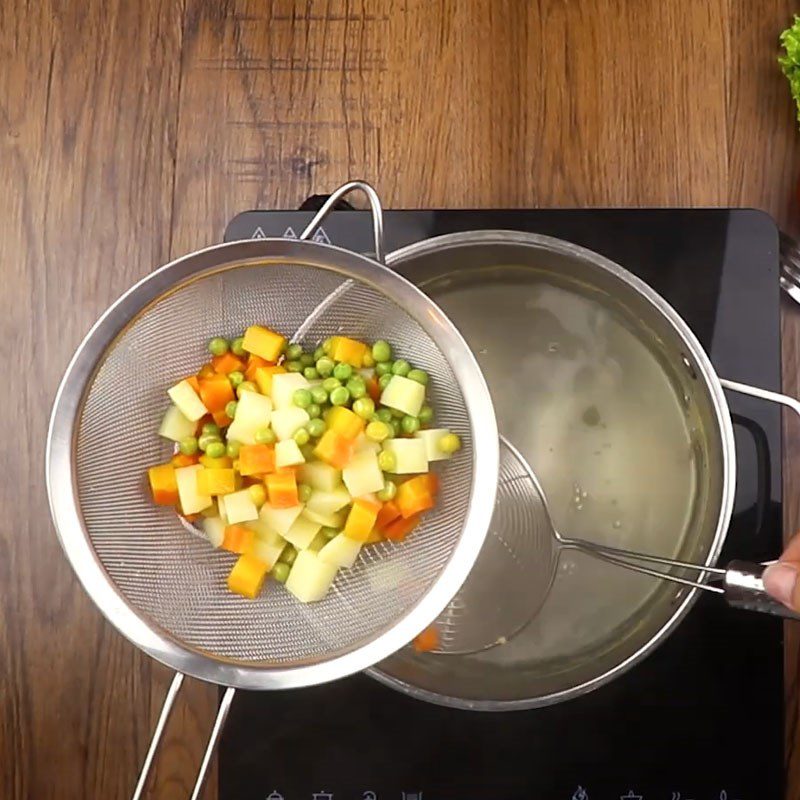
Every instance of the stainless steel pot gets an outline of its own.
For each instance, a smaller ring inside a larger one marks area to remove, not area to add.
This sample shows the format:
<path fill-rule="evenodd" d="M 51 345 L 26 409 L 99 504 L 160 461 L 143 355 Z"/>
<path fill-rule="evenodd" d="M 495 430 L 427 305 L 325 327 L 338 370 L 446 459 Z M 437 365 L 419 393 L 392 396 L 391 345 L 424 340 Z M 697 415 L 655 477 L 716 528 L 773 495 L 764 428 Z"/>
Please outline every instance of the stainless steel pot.
<path fill-rule="evenodd" d="M 787 405 L 800 414 L 798 402 L 781 395 L 721 380 L 696 337 L 675 310 L 649 286 L 615 263 L 589 250 L 549 237 L 509 231 L 478 231 L 443 236 L 415 244 L 391 254 L 386 262 L 403 272 L 443 307 L 477 353 L 486 351 L 486 342 L 470 340 L 468 321 L 481 320 L 483 334 L 511 365 L 521 355 L 507 349 L 527 323 L 523 305 L 493 302 L 490 287 L 510 270 L 518 281 L 556 281 L 615 307 L 653 355 L 683 407 L 689 429 L 696 480 L 683 525 L 676 530 L 669 551 L 657 554 L 709 566 L 716 564 L 732 515 L 736 475 L 736 456 L 730 414 L 723 388 L 731 389 Z M 542 654 L 542 628 L 531 624 L 509 643 L 482 653 L 467 655 L 418 654 L 407 647 L 368 672 L 385 684 L 422 699 L 457 707 L 487 710 L 517 709 L 544 706 L 577 696 L 603 685 L 636 664 L 661 643 L 680 622 L 696 600 L 697 590 L 653 580 L 610 630 L 561 652 Z M 519 405 L 503 403 L 494 397 L 500 431 L 508 435 Z M 455 290 L 474 293 L 466 310 L 449 308 L 448 295 Z M 609 572 L 609 581 L 640 581 L 649 579 Z M 499 390 L 486 375 L 494 395 Z M 548 615 L 550 599 L 541 613 Z M 635 549 L 648 550 L 646 543 Z"/>

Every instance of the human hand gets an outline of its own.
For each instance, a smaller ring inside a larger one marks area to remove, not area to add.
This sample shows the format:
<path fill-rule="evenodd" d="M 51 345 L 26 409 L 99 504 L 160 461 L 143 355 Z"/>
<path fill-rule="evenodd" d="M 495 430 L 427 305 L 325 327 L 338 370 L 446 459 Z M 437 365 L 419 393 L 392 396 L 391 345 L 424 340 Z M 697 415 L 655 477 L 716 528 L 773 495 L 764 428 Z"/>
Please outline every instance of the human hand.
<path fill-rule="evenodd" d="M 798 578 L 800 574 L 800 533 L 797 533 L 791 540 L 780 557 L 778 562 L 766 568 L 762 577 L 766 591 L 777 600 L 794 611 L 800 613 L 800 582 Z"/>

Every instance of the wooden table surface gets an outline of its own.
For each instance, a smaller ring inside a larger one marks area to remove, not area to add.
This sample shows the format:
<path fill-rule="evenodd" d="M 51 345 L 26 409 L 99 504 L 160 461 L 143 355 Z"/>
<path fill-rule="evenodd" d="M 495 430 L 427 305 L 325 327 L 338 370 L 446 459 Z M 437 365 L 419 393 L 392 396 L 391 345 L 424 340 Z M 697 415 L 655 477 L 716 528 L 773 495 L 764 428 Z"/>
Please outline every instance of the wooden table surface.
<path fill-rule="evenodd" d="M 775 65 L 776 38 L 797 5 L 786 0 L 399 0 L 388 2 L 349 0 L 206 0 L 4 0 L 0 5 L 0 329 L 6 370 L 0 538 L 0 796 L 4 798 L 124 798 L 130 792 L 170 675 L 119 637 L 87 599 L 61 553 L 49 517 L 43 479 L 44 437 L 53 394 L 73 348 L 103 309 L 133 282 L 170 258 L 220 240 L 225 224 L 238 211 L 255 207 L 293 208 L 310 193 L 327 191 L 350 177 L 373 182 L 389 207 L 634 206 L 755 206 L 768 210 L 789 231 L 800 227 L 796 192 L 800 144 L 787 88 Z M 169 729 L 153 783 L 152 797 L 187 798 L 217 698 L 214 689 L 192 681 Z M 800 798 L 800 757 L 795 642 L 787 651 L 788 798 Z M 800 527 L 800 424 L 786 422 L 786 530 Z M 800 308 L 784 304 L 784 380 L 786 391 L 800 396 Z M 206 796 L 215 797 L 213 774 Z"/>

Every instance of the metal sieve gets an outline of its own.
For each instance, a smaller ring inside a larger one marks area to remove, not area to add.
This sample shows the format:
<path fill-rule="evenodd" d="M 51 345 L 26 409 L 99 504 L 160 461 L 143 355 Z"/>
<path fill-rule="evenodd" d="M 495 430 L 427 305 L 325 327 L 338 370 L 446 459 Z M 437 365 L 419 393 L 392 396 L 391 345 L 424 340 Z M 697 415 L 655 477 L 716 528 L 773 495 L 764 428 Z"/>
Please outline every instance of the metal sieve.
<path fill-rule="evenodd" d="M 362 670 L 401 648 L 436 617 L 457 592 L 477 557 L 489 524 L 497 486 L 498 440 L 493 407 L 483 377 L 465 341 L 439 308 L 413 285 L 378 262 L 339 248 L 303 240 L 263 239 L 211 247 L 172 262 L 143 279 L 111 306 L 86 336 L 69 365 L 56 396 L 47 445 L 47 484 L 53 518 L 65 553 L 87 592 L 111 623 L 133 643 L 177 672 L 164 705 L 133 797 L 141 796 L 156 747 L 185 673 L 227 687 L 192 796 L 197 797 L 235 689 L 274 689 L 322 683 Z M 309 347 L 338 332 L 367 340 L 388 339 L 400 353 L 433 376 L 428 391 L 439 424 L 460 434 L 464 450 L 441 468 L 441 501 L 409 540 L 365 547 L 353 570 L 342 570 L 325 600 L 304 606 L 273 582 L 255 602 L 228 593 L 224 581 L 236 557 L 212 549 L 201 537 L 188 534 L 173 511 L 150 504 L 143 481 L 148 466 L 169 459 L 170 447 L 155 435 L 167 401 L 165 389 L 182 376 L 195 372 L 206 341 L 216 335 L 234 336 L 252 322 L 263 322 Z M 355 188 L 365 192 L 372 208 L 377 261 L 382 261 L 382 214 L 376 193 L 366 184 L 354 182 L 337 189 L 300 237 L 309 238 L 339 198 Z"/>

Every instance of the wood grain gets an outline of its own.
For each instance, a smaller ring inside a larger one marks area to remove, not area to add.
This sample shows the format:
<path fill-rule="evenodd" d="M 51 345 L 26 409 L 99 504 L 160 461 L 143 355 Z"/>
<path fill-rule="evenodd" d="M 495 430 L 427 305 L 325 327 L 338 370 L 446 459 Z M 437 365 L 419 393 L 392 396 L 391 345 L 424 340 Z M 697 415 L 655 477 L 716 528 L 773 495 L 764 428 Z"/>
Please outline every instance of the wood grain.
<path fill-rule="evenodd" d="M 238 0 L 210 1 L 8 0 L 0 5 L 0 152 L 0 272 L 0 333 L 11 346 L 10 374 L 26 376 L 24 389 L 8 395 L 10 425 L 0 447 L 7 469 L 0 491 L 5 520 L 0 536 L 0 797 L 125 797 L 130 790 L 170 676 L 138 654 L 105 624 L 78 587 L 55 542 L 42 485 L 43 442 L 50 402 L 70 353 L 95 316 L 132 281 L 168 258 L 220 240 L 227 220 L 242 209 L 294 207 L 310 193 L 327 191 L 350 177 L 370 180 L 392 207 L 456 206 L 751 205 L 768 209 L 787 229 L 800 229 L 795 191 L 800 164 L 791 101 L 774 63 L 777 35 L 792 13 L 790 0 L 601 0 L 570 2 L 563 0 Z M 169 727 L 150 796 L 187 797 L 216 705 L 215 689 L 190 681 Z M 786 421 L 786 529 L 800 528 L 800 425 Z M 796 665 L 800 641 L 787 650 L 790 799 L 800 798 Z M 784 308 L 784 379 L 787 390 L 799 394 L 800 313 Z M 215 795 L 213 775 L 205 797 Z"/>

